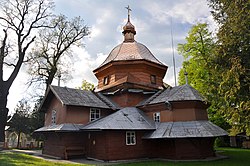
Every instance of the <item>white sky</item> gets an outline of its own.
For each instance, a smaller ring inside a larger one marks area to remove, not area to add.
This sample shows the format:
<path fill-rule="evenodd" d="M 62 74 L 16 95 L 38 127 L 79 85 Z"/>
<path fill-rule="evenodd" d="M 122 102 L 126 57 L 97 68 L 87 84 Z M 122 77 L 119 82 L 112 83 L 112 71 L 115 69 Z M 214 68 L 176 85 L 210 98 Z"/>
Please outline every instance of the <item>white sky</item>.
<path fill-rule="evenodd" d="M 91 27 L 91 35 L 84 39 L 85 47 L 82 49 L 78 48 L 74 48 L 74 63 L 71 64 L 72 68 L 72 78 L 67 82 L 62 82 L 61 85 L 74 88 L 81 85 L 81 81 L 84 79 L 97 85 L 97 80 L 92 72 L 96 68 L 103 62 L 113 48 L 123 41 L 122 28 L 125 24 L 127 19 L 127 11 L 125 8 L 128 4 L 132 10 L 131 15 L 131 21 L 137 32 L 135 40 L 147 46 L 154 55 L 159 60 L 169 67 L 166 75 L 163 81 L 173 86 L 174 84 L 171 42 L 171 16 L 172 18 L 173 33 L 177 76 L 183 60 L 181 56 L 177 53 L 176 48 L 178 43 L 183 43 L 186 36 L 192 25 L 196 24 L 198 22 L 207 22 L 213 30 L 215 26 L 209 11 L 206 0 L 136 0 L 111 0 L 107 1 L 99 0 L 55 0 L 56 9 L 55 10 L 56 14 L 63 14 L 70 18 L 77 16 L 81 16 L 85 20 L 85 24 Z M 12 114 L 18 101 L 25 97 L 29 97 L 28 93 L 35 93 L 34 90 L 27 89 L 26 83 L 28 78 L 23 67 L 22 70 L 19 74 L 10 90 L 8 98 L 8 106 Z M 57 79 L 52 83 L 57 86 Z"/>

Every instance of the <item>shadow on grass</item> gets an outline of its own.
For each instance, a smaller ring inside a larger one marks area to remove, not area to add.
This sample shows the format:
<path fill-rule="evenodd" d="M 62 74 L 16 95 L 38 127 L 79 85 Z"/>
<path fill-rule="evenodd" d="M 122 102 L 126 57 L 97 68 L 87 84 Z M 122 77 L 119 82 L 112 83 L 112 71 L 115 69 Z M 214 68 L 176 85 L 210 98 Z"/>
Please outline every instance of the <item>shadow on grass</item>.
<path fill-rule="evenodd" d="M 213 165 L 220 166 L 249 166 L 250 164 L 250 149 L 246 149 L 226 148 L 217 148 L 217 152 L 218 150 L 220 155 L 229 156 L 227 157 L 229 158 L 215 161 L 199 161 L 193 162 L 169 161 L 154 161 L 156 160 L 150 161 L 138 162 L 130 163 L 116 164 L 114 165 L 123 166 L 166 166 L 164 165 L 171 166 L 209 166 Z M 35 165 L 42 166 L 71 166 L 76 165 L 76 164 L 53 162 L 38 158 L 25 154 L 9 152 L 2 151 L 1 153 L 0 151 L 0 166 L 31 166 Z M 86 164 L 78 164 L 80 165 L 84 165 L 86 166 Z"/>
<path fill-rule="evenodd" d="M 31 156 L 27 154 L 18 153 L 8 152 L 3 151 L 1 152 L 0 153 L 0 166 L 35 166 L 33 165 L 42 166 L 74 166 L 77 164 L 62 163 L 52 162 L 42 159 Z"/>

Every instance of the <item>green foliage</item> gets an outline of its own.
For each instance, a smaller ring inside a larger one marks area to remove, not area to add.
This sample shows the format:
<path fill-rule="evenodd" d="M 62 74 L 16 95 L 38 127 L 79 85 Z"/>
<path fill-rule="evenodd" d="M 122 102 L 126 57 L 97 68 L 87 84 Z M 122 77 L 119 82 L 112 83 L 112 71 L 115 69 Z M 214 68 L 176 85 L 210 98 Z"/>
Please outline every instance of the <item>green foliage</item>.
<path fill-rule="evenodd" d="M 38 99 L 34 107 L 32 111 L 32 109 L 28 102 L 24 100 L 21 100 L 17 105 L 15 109 L 15 113 L 13 115 L 8 124 L 10 126 L 9 130 L 17 133 L 18 135 L 18 140 L 19 138 L 21 133 L 29 134 L 30 135 L 37 129 L 44 126 L 44 120 L 45 116 L 44 113 L 39 111 L 39 107 L 42 100 L 42 98 L 41 98 L 39 99 Z M 41 140 L 42 138 L 38 136 L 31 136 L 34 137 L 38 140 Z"/>
<path fill-rule="evenodd" d="M 187 37 L 186 38 L 186 43 L 184 44 L 178 44 L 178 52 L 183 56 L 185 60 L 183 64 L 183 67 L 180 72 L 179 77 L 179 84 L 184 84 L 185 82 L 184 74 L 184 70 L 186 70 L 188 74 L 189 82 L 190 85 L 194 87 L 204 95 L 205 95 L 209 85 L 209 81 L 211 73 L 209 69 L 210 66 L 212 62 L 211 63 L 212 53 L 211 55 L 213 47 L 214 49 L 214 44 L 213 39 L 210 32 L 208 30 L 207 24 L 198 23 L 197 25 L 193 26 L 189 32 Z"/>
<path fill-rule="evenodd" d="M 209 118 L 218 125 L 224 128 L 228 127 L 227 123 L 231 126 L 230 132 L 231 136 L 244 131 L 250 136 L 250 53 L 249 55 L 250 47 L 249 41 L 250 41 L 250 0 L 209 0 L 209 4 L 212 9 L 212 13 L 219 26 L 216 36 L 216 42 L 214 42 L 210 32 L 208 32 L 205 24 L 199 24 L 193 27 L 190 31 L 185 44 L 180 44 L 178 48 L 179 52 L 183 55 L 186 61 L 182 64 L 189 74 L 190 84 L 203 94 L 211 104 L 208 110 L 209 112 Z M 184 84 L 184 69 L 181 69 L 179 83 Z"/>
<path fill-rule="evenodd" d="M 213 10 L 212 13 L 215 19 L 220 26 L 217 35 L 217 41 L 215 51 L 215 58 L 216 56 L 214 67 L 217 72 L 219 86 L 218 87 L 218 92 L 223 100 L 222 104 L 221 109 L 222 114 L 227 118 L 229 123 L 232 125 L 231 134 L 234 135 L 242 131 L 246 131 L 247 135 L 250 135 L 250 53 L 249 55 L 250 47 L 249 43 L 250 39 L 250 0 L 210 0 L 210 6 Z"/>
<path fill-rule="evenodd" d="M 224 139 L 226 138 L 222 137 L 218 137 L 215 139 L 214 146 L 214 147 L 218 148 L 219 147 L 230 147 L 230 142 L 228 137 L 228 141 Z"/>
<path fill-rule="evenodd" d="M 40 97 L 35 104 L 35 105 L 32 112 L 30 116 L 30 128 L 31 132 L 35 132 L 33 131 L 44 126 L 45 117 L 45 113 L 40 111 L 39 110 L 40 105 L 42 101 L 43 97 Z M 31 136 L 37 139 L 35 140 L 42 140 L 42 139 L 41 135 L 33 135 Z"/>
<path fill-rule="evenodd" d="M 183 55 L 184 59 L 183 66 L 179 73 L 179 84 L 185 84 L 184 72 L 187 71 L 188 75 L 189 84 L 199 91 L 208 101 L 211 104 L 208 110 L 208 115 L 210 120 L 217 125 L 225 129 L 229 128 L 228 124 L 225 122 L 225 118 L 221 115 L 220 111 L 219 100 L 220 102 L 220 97 L 217 92 L 218 82 L 216 74 L 218 73 L 213 69 L 214 60 L 214 56 L 213 52 L 215 47 L 215 43 L 211 33 L 208 29 L 208 25 L 203 23 L 199 23 L 193 26 L 189 32 L 186 38 L 186 43 L 178 45 L 178 52 Z"/>
<path fill-rule="evenodd" d="M 83 80 L 82 83 L 81 87 L 78 87 L 78 89 L 87 90 L 91 91 L 94 90 L 94 84 L 91 83 L 85 80 Z"/>
<path fill-rule="evenodd" d="M 15 109 L 15 112 L 10 120 L 8 124 L 10 126 L 9 130 L 11 131 L 18 132 L 29 133 L 30 130 L 29 119 L 31 108 L 27 101 L 21 100 L 17 105 Z"/>

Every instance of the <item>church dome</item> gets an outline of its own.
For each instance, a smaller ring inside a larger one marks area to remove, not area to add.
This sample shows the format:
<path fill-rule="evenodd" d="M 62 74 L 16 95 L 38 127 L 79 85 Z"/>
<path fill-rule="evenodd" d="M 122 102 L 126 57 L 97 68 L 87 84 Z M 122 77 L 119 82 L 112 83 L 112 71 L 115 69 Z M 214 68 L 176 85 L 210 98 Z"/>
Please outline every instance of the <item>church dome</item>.
<path fill-rule="evenodd" d="M 129 21 L 131 20 L 128 20 L 128 21 L 124 27 L 123 28 L 123 33 L 124 35 L 129 32 L 133 33 L 135 36 L 136 33 L 134 25 Z"/>
<path fill-rule="evenodd" d="M 144 60 L 155 63 L 158 65 L 164 66 L 166 66 L 157 59 L 155 57 L 146 46 L 142 44 L 135 41 L 134 39 L 134 35 L 136 35 L 135 27 L 130 21 L 130 12 L 131 10 L 128 5 L 127 10 L 128 8 L 128 18 L 127 22 L 124 26 L 123 29 L 124 41 L 120 44 L 115 47 L 110 53 L 106 59 L 95 71 L 107 64 L 112 62 L 121 61 L 129 61 Z"/>
<path fill-rule="evenodd" d="M 101 67 L 109 63 L 110 62 L 117 61 L 121 61 L 140 60 L 144 60 L 152 62 L 157 64 L 164 65 L 157 59 L 154 56 L 146 46 L 142 44 L 135 41 L 133 42 L 124 42 L 115 47 L 110 53 L 108 57 L 106 59 L 101 65 L 100 67 Z"/>

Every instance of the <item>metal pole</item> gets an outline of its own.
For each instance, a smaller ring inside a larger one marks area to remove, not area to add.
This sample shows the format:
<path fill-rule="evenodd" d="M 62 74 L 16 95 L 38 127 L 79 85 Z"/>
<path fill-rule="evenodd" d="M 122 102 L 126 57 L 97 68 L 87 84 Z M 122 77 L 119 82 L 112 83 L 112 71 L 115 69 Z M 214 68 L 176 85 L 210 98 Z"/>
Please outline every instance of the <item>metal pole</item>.
<path fill-rule="evenodd" d="M 172 15 L 171 17 L 171 34 L 172 48 L 172 53 L 173 57 L 172 55 L 173 60 L 174 74 L 175 86 L 177 86 L 176 73 L 175 61 L 174 48 L 173 36 L 172 23 Z"/>

